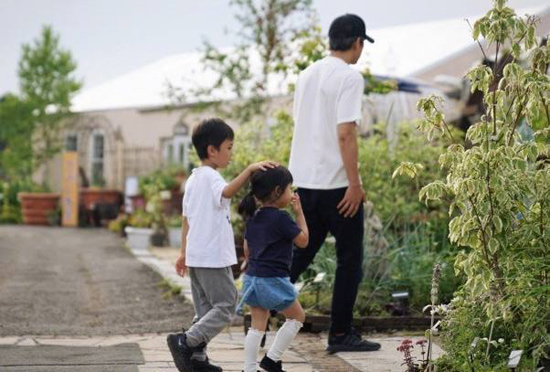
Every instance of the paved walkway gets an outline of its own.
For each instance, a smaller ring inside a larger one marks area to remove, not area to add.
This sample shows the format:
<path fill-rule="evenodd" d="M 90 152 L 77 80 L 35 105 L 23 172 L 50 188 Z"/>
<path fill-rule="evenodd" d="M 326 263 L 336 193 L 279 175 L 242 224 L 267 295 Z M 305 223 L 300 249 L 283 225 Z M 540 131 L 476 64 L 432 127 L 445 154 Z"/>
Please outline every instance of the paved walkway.
<path fill-rule="evenodd" d="M 285 368 L 289 371 L 366 371 L 373 372 L 400 371 L 404 370 L 402 357 L 401 353 L 396 350 L 405 336 L 394 335 L 390 336 L 384 335 L 369 335 L 368 339 L 381 343 L 382 347 L 380 351 L 367 353 L 339 353 L 333 356 L 328 355 L 325 351 L 327 335 L 323 333 L 319 335 L 300 333 L 289 351 L 288 356 L 284 356 Z M 152 248 L 144 252 L 133 252 L 138 259 L 158 272 L 173 283 L 182 287 L 182 294 L 192 302 L 190 283 L 188 277 L 182 278 L 175 273 L 174 266 L 179 250 L 175 248 L 162 247 L 164 248 Z M 242 328 L 233 328 L 230 335 L 220 335 L 214 341 L 222 340 L 234 344 L 235 348 L 230 352 L 233 357 L 238 355 L 239 361 L 243 360 L 242 348 L 244 336 Z M 218 350 L 215 342 L 210 349 L 212 359 L 220 362 L 224 368 L 231 371 L 234 366 L 232 361 L 226 360 L 224 352 Z M 437 358 L 443 351 L 435 344 L 433 354 Z M 420 350 L 414 350 L 413 355 L 420 360 Z M 415 337 L 410 337 L 415 341 L 423 338 L 420 334 Z M 240 370 L 238 365 L 235 370 Z"/>
<path fill-rule="evenodd" d="M 166 334 L 146 334 L 142 335 L 111 336 L 107 337 L 71 337 L 25 336 L 0 338 L 0 356 L 3 348 L 17 346 L 21 349 L 21 358 L 10 361 L 0 360 L 0 370 L 8 372 L 20 371 L 33 372 L 60 371 L 83 372 L 127 372 L 177 372 L 166 344 Z M 284 369 L 289 372 L 305 372 L 324 371 L 331 372 L 344 371 L 395 372 L 404 370 L 400 356 L 396 349 L 403 337 L 373 337 L 369 338 L 382 343 L 382 349 L 376 352 L 364 353 L 341 353 L 330 355 L 323 351 L 325 335 L 320 335 L 301 333 L 283 357 Z M 241 371 L 244 358 L 243 348 L 244 336 L 242 327 L 233 327 L 215 338 L 209 345 L 208 354 L 213 362 L 223 367 L 225 371 Z M 64 346 L 68 349 L 49 349 L 48 355 L 44 355 L 38 360 L 29 360 L 29 347 L 46 348 L 46 346 Z M 107 349 L 114 346 L 123 346 L 130 349 L 126 354 L 120 352 L 116 358 L 112 357 Z M 265 353 L 274 337 L 273 333 L 268 336 L 266 350 L 261 350 L 259 358 Z M 90 352 L 90 348 L 105 349 L 105 353 Z M 134 349 L 141 351 L 141 355 L 130 352 Z M 436 346 L 436 355 L 441 351 Z M 73 349 L 72 353 L 66 351 Z"/>
<path fill-rule="evenodd" d="M 194 314 L 193 306 L 181 296 L 163 300 L 163 289 L 158 287 L 162 280 L 159 274 L 139 262 L 124 246 L 125 241 L 106 229 L 83 229 L 0 225 L 0 336 L 29 335 L 58 335 L 97 336 L 163 332 L 169 332 L 174 329 L 174 325 L 189 326 Z"/>
<path fill-rule="evenodd" d="M 77 372 L 177 372 L 166 344 L 166 328 L 160 333 L 128 334 L 120 336 L 116 335 L 109 336 L 92 334 L 88 337 L 78 336 L 30 335 L 0 337 L 0 370 L 8 372 L 44 372 L 48 371 Z M 366 353 L 339 353 L 331 356 L 324 351 L 326 344 L 326 334 L 300 333 L 283 358 L 285 369 L 290 372 L 341 371 L 397 372 L 403 370 L 401 354 L 396 350 L 404 336 L 369 335 L 369 339 L 382 343 L 381 351 Z M 243 326 L 233 326 L 215 338 L 209 345 L 208 354 L 212 361 L 222 366 L 225 371 L 242 371 L 244 335 Z M 177 248 L 159 248 L 132 253 L 138 260 L 151 267 L 162 276 L 173 283 L 183 287 L 182 294 L 190 301 L 189 279 L 177 277 L 172 266 L 177 256 Z M 264 354 L 274 338 L 274 333 L 268 334 L 266 349 L 260 351 L 259 358 Z M 434 355 L 439 355 L 441 351 L 436 345 Z M 39 232 L 47 235 L 51 230 Z M 118 247 L 109 247 L 116 251 Z M 0 328 L 7 325 L 0 323 Z"/>

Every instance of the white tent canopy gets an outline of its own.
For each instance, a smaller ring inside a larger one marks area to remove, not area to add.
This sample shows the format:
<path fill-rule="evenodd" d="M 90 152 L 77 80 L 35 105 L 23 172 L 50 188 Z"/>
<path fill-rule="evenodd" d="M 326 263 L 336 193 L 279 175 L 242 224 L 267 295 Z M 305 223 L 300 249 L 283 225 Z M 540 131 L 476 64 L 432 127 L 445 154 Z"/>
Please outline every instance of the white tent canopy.
<path fill-rule="evenodd" d="M 198 87 L 211 86 L 216 80 L 216 72 L 205 71 L 202 66 L 200 52 L 174 55 L 167 57 L 92 88 L 84 90 L 73 99 L 73 111 L 80 112 L 126 108 L 142 108 L 163 106 L 171 103 L 168 93 L 168 83 L 179 88 L 184 94 L 186 103 L 196 103 L 202 98 L 192 96 L 191 92 Z M 474 44 L 468 23 L 462 18 L 405 25 L 368 31 L 376 40 L 375 44 L 366 43 L 362 58 L 354 68 L 361 69 L 369 65 L 373 74 L 400 77 L 407 77 Z M 282 78 L 272 80 L 267 90 L 269 94 L 275 95 L 286 94 L 288 84 L 294 77 L 288 77 L 284 82 Z M 223 90 L 217 92 L 212 100 L 230 100 L 236 98 L 234 92 Z M 260 72 L 259 56 L 252 50 L 251 69 L 253 74 Z M 544 8 L 520 9 L 517 14 L 537 14 Z M 468 18 L 472 24 L 480 16 Z"/>

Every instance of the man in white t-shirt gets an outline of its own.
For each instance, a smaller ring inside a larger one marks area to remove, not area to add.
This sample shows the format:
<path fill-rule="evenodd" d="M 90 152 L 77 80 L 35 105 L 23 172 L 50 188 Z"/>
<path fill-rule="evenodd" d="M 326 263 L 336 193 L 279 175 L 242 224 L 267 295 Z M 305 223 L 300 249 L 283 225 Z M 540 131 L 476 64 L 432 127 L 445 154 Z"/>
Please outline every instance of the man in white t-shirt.
<path fill-rule="evenodd" d="M 177 368 L 180 372 L 197 371 L 222 371 L 220 367 L 210 364 L 205 352 L 207 343 L 229 324 L 234 314 L 237 301 L 237 291 L 234 284 L 231 266 L 237 263 L 233 232 L 230 219 L 230 200 L 245 184 L 253 172 L 275 167 L 277 164 L 269 161 L 252 164 L 228 184 L 217 171 L 227 167 L 231 159 L 234 135 L 233 130 L 222 119 L 207 119 L 193 129 L 192 142 L 201 161 L 201 166 L 194 169 L 186 183 L 183 201 L 182 240 L 181 251 L 175 265 L 177 273 L 182 277 L 188 273 L 190 278 L 196 321 L 186 332 L 168 335 L 167 342 Z"/>
<path fill-rule="evenodd" d="M 310 234 L 309 246 L 305 249 L 294 250 L 291 272 L 291 281 L 295 282 L 313 260 L 329 232 L 335 237 L 338 263 L 333 292 L 331 320 L 327 350 L 331 352 L 346 351 L 371 351 L 380 349 L 379 344 L 361 339 L 361 335 L 352 327 L 353 309 L 362 275 L 363 245 L 364 228 L 363 221 L 363 205 L 365 197 L 358 170 L 357 126 L 362 117 L 362 99 L 364 92 L 364 80 L 361 74 L 348 65 L 357 63 L 362 52 L 364 40 L 374 43 L 373 39 L 367 36 L 364 21 L 356 15 L 346 14 L 335 19 L 329 29 L 330 55 L 316 62 L 300 73 L 295 90 L 293 115 L 295 124 L 289 166 L 299 193 Z"/>

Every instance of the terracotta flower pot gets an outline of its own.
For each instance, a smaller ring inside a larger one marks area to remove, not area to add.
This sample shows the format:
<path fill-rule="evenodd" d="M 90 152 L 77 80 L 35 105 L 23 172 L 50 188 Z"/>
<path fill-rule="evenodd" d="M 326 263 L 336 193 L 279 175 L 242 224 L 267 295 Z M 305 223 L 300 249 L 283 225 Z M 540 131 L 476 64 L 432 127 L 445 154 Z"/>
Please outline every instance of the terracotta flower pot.
<path fill-rule="evenodd" d="M 17 194 L 21 205 L 24 224 L 37 225 L 49 225 L 48 216 L 52 212 L 58 207 L 60 195 L 56 193 L 32 193 L 22 192 Z"/>
<path fill-rule="evenodd" d="M 103 189 L 80 189 L 80 203 L 88 210 L 92 210 L 96 204 L 120 204 L 121 198 L 121 192 L 117 190 Z"/>

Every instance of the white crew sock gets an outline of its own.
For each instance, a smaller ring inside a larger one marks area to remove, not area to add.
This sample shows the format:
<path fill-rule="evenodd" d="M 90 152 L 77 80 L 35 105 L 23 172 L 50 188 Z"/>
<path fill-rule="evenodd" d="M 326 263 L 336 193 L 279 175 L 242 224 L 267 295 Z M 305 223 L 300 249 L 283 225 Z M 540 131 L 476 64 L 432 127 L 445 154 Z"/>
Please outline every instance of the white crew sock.
<path fill-rule="evenodd" d="M 263 337 L 265 332 L 257 330 L 253 328 L 249 328 L 248 332 L 245 339 L 244 346 L 244 354 L 245 358 L 244 363 L 244 372 L 257 372 L 258 366 L 257 358 L 260 347 L 261 341 Z"/>
<path fill-rule="evenodd" d="M 278 331 L 276 335 L 275 339 L 271 347 L 267 353 L 268 358 L 272 359 L 273 361 L 277 361 L 281 360 L 283 354 L 288 348 L 300 329 L 303 325 L 302 323 L 294 319 L 287 319 L 283 325 Z"/>

